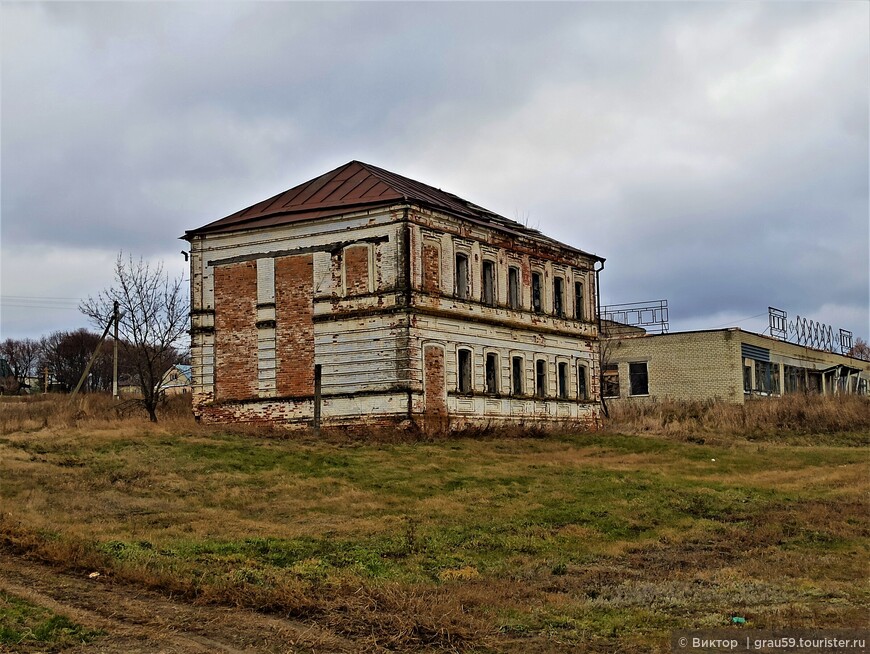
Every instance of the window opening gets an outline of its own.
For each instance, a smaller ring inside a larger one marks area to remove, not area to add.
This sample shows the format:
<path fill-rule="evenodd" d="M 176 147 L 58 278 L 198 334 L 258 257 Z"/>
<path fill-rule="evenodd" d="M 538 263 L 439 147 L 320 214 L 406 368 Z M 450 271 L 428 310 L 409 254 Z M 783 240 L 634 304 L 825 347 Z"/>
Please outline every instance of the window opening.
<path fill-rule="evenodd" d="M 559 362 L 557 368 L 558 392 L 558 397 L 564 399 L 568 397 L 568 364 L 565 362 Z"/>
<path fill-rule="evenodd" d="M 482 285 L 483 295 L 482 299 L 483 303 L 491 306 L 495 304 L 495 266 L 493 262 L 488 260 L 484 260 L 482 266 Z"/>
<path fill-rule="evenodd" d="M 575 282 L 575 318 L 579 320 L 584 320 L 584 291 L 582 282 Z"/>
<path fill-rule="evenodd" d="M 536 393 L 537 397 L 542 398 L 546 396 L 546 362 L 542 359 L 536 360 Z"/>
<path fill-rule="evenodd" d="M 498 394 L 498 359 L 496 353 L 489 353 L 486 355 L 485 370 L 486 392 L 490 394 Z"/>
<path fill-rule="evenodd" d="M 510 267 L 508 271 L 508 280 L 509 288 L 508 299 L 510 308 L 515 309 L 520 309 L 519 274 L 519 269 L 515 267 Z"/>
<path fill-rule="evenodd" d="M 588 399 L 587 382 L 586 371 L 586 367 L 581 365 L 582 366 L 578 366 L 578 397 L 580 400 L 584 400 Z"/>
<path fill-rule="evenodd" d="M 532 308 L 534 312 L 540 313 L 542 309 L 541 282 L 541 273 L 533 272 L 531 277 L 532 287 Z"/>
<path fill-rule="evenodd" d="M 464 254 L 456 254 L 455 276 L 456 280 L 455 285 L 455 296 L 461 299 L 468 299 L 468 257 Z"/>
<path fill-rule="evenodd" d="M 565 314 L 564 309 L 564 283 L 563 279 L 559 277 L 554 277 L 554 295 L 553 299 L 554 307 L 553 305 L 554 313 L 558 316 L 563 318 Z"/>
<path fill-rule="evenodd" d="M 466 349 L 462 349 L 458 351 L 458 391 L 461 393 L 470 393 L 472 389 L 471 351 Z"/>
<path fill-rule="evenodd" d="M 635 363 L 629 363 L 629 372 L 630 394 L 634 396 L 639 395 L 648 395 L 648 377 L 647 362 L 637 362 Z"/>
<path fill-rule="evenodd" d="M 512 372 L 513 394 L 516 395 L 523 395 L 523 361 L 522 357 L 516 356 L 512 360 Z"/>
<path fill-rule="evenodd" d="M 617 364 L 611 364 L 605 366 L 602 373 L 602 392 L 603 396 L 612 398 L 619 397 L 620 391 L 619 370 Z"/>

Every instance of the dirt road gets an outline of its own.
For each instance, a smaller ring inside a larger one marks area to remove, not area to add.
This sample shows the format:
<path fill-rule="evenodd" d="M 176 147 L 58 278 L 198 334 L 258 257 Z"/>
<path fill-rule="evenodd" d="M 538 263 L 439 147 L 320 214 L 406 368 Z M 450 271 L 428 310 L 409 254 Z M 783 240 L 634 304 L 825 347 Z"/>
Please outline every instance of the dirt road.
<path fill-rule="evenodd" d="M 0 589 L 61 614 L 85 627 L 102 630 L 106 635 L 89 644 L 63 650 L 69 652 L 96 654 L 154 654 L 234 654 L 303 652 L 322 653 L 359 651 L 353 643 L 317 627 L 241 609 L 192 605 L 151 592 L 116 583 L 104 577 L 90 579 L 85 573 L 79 576 L 62 573 L 50 567 L 0 554 Z"/>

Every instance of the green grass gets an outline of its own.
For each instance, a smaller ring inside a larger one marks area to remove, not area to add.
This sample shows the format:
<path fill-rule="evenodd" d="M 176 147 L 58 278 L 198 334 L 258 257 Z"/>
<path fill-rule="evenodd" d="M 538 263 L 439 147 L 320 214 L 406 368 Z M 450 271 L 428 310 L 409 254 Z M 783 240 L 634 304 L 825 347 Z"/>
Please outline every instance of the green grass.
<path fill-rule="evenodd" d="M 0 645 L 18 649 L 33 649 L 38 647 L 42 651 L 56 651 L 79 644 L 91 642 L 103 634 L 99 631 L 86 629 L 63 616 L 8 593 L 0 592 Z"/>

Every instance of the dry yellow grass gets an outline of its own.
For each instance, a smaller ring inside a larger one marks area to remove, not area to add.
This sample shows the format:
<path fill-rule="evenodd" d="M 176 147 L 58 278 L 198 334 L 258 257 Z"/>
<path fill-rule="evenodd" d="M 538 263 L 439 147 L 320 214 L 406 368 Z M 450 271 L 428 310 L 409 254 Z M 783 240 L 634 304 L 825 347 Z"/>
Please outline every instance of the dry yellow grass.
<path fill-rule="evenodd" d="M 857 626 L 869 605 L 863 581 L 868 561 L 868 467 L 861 432 L 825 434 L 825 444 L 813 444 L 813 434 L 777 431 L 758 443 L 734 433 L 704 432 L 704 439 L 677 435 L 559 434 L 546 438 L 500 438 L 491 432 L 476 438 L 424 441 L 382 434 L 372 443 L 334 433 L 324 441 L 276 430 L 232 430 L 197 425 L 180 409 L 153 426 L 144 415 L 117 416 L 108 400 L 93 397 L 75 411 L 46 401 L 0 402 L 1 550 L 71 569 L 98 570 L 120 583 L 136 584 L 192 599 L 273 611 L 323 625 L 373 651 L 460 651 L 492 647 L 498 651 L 665 651 L 670 629 L 722 625 L 738 610 L 758 627 Z"/>

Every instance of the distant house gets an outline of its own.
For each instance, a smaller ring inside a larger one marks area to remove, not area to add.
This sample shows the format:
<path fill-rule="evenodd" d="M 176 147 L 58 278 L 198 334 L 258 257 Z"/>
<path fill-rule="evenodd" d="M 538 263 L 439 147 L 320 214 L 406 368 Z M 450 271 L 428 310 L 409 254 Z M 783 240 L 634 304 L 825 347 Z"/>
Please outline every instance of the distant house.
<path fill-rule="evenodd" d="M 191 392 L 192 370 L 190 365 L 176 364 L 166 371 L 162 377 L 161 392 L 167 395 L 177 395 L 186 394 Z"/>
<path fill-rule="evenodd" d="M 356 160 L 234 214 L 185 234 L 191 246 L 191 318 L 194 415 L 206 421 L 266 421 L 300 425 L 355 425 L 387 422 L 453 428 L 473 423 L 566 424 L 594 427 L 599 424 L 597 283 L 604 260 L 440 189 Z"/>
<path fill-rule="evenodd" d="M 663 399 L 700 400 L 721 400 L 742 405 L 747 399 L 797 393 L 810 393 L 827 395 L 848 394 L 867 395 L 870 382 L 870 362 L 734 328 L 655 334 L 648 334 L 640 330 L 610 330 L 611 336 L 603 339 L 602 396 L 608 401 L 643 401 Z"/>

